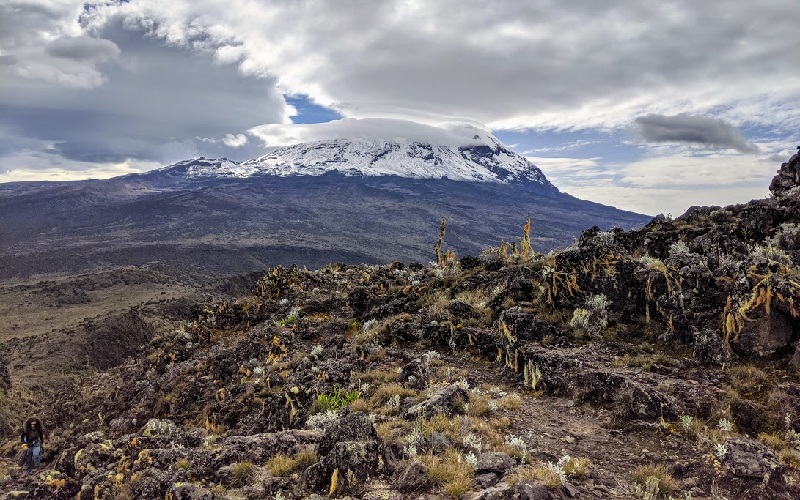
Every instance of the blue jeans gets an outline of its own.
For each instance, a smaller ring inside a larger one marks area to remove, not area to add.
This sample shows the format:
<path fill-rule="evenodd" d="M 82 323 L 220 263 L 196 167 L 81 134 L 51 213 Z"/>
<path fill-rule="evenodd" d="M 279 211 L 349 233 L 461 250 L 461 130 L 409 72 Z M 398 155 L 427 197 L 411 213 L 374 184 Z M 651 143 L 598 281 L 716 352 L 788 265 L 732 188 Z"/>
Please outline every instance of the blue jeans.
<path fill-rule="evenodd" d="M 26 473 L 30 474 L 34 467 L 38 467 L 40 463 L 41 445 L 37 446 L 32 446 L 27 449 L 23 457 L 23 463 L 26 470 Z"/>

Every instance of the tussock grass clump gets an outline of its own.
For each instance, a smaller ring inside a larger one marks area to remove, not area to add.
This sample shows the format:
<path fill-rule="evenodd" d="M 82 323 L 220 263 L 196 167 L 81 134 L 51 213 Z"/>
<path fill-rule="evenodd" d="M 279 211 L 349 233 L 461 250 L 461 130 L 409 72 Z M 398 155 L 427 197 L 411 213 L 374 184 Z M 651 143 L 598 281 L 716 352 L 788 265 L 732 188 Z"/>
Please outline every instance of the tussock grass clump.
<path fill-rule="evenodd" d="M 384 383 L 397 380 L 397 373 L 393 370 L 386 368 L 378 368 L 359 374 L 358 378 L 361 382 L 372 383 Z"/>
<path fill-rule="evenodd" d="M 656 490 L 652 492 L 659 497 L 667 497 L 678 490 L 678 484 L 664 465 L 647 464 L 639 467 L 633 471 L 632 478 L 635 483 L 642 488 L 646 488 L 649 490 Z"/>
<path fill-rule="evenodd" d="M 552 489 L 562 486 L 562 478 L 556 467 L 549 466 L 543 463 L 530 464 L 519 468 L 505 477 L 505 481 L 512 485 L 525 482 L 538 482 Z"/>
<path fill-rule="evenodd" d="M 412 428 L 411 423 L 404 420 L 389 420 L 375 425 L 376 432 L 381 439 L 386 442 L 390 442 L 395 435 L 400 434 L 408 434 Z"/>
<path fill-rule="evenodd" d="M 583 477 L 587 475 L 591 466 L 591 459 L 584 457 L 571 457 L 563 463 L 562 470 L 569 476 L 574 476 Z"/>
<path fill-rule="evenodd" d="M 418 456 L 418 460 L 425 465 L 428 471 L 428 477 L 433 484 L 441 486 L 444 493 L 454 498 L 458 498 L 470 488 L 474 471 L 473 467 L 464 461 L 457 450 L 450 448 L 441 456 L 437 455 L 422 455 Z"/>
<path fill-rule="evenodd" d="M 287 455 L 279 454 L 269 459 L 266 465 L 267 469 L 271 472 L 273 476 L 280 477 L 289 476 L 295 469 L 296 465 L 296 461 Z"/>
<path fill-rule="evenodd" d="M 754 365 L 738 365 L 730 368 L 727 373 L 731 387 L 737 391 L 743 398 L 755 398 L 761 396 L 774 385 L 770 380 L 769 374 Z"/>
<path fill-rule="evenodd" d="M 295 459 L 297 467 L 297 470 L 303 470 L 310 466 L 314 464 L 318 461 L 318 457 L 316 452 L 310 448 L 306 448 L 301 450 L 295 455 Z"/>
<path fill-rule="evenodd" d="M 255 465 L 249 461 L 246 461 L 238 463 L 231 466 L 230 473 L 230 487 L 239 488 L 247 486 L 255 479 L 256 471 Z"/>
<path fill-rule="evenodd" d="M 796 451 L 792 449 L 787 448 L 780 451 L 779 456 L 779 460 L 788 467 L 796 471 L 800 469 L 800 454 Z"/>
<path fill-rule="evenodd" d="M 315 451 L 307 448 L 302 450 L 296 454 L 294 458 L 281 454 L 276 455 L 269 459 L 266 465 L 267 469 L 271 472 L 273 476 L 280 477 L 289 476 L 295 472 L 303 470 L 317 462 L 317 455 Z"/>
<path fill-rule="evenodd" d="M 473 417 L 483 417 L 487 415 L 491 412 L 490 408 L 489 399 L 483 395 L 472 392 L 469 395 L 469 405 L 468 414 Z"/>
<path fill-rule="evenodd" d="M 520 408 L 522 404 L 522 398 L 519 394 L 515 393 L 511 393 L 498 399 L 496 402 L 498 408 L 501 409 L 512 411 L 516 410 Z"/>
<path fill-rule="evenodd" d="M 656 353 L 654 354 L 649 354 L 625 355 L 617 358 L 612 361 L 612 365 L 616 366 L 639 367 L 646 369 L 650 369 L 654 365 L 667 363 L 670 359 L 667 355 Z"/>
<path fill-rule="evenodd" d="M 390 383 L 379 386 L 370 399 L 373 409 L 384 405 L 391 399 L 397 396 L 400 398 L 411 397 L 417 395 L 417 392 L 412 389 L 406 388 L 397 383 Z"/>
<path fill-rule="evenodd" d="M 781 434 L 775 433 L 762 433 L 764 432 L 758 434 L 758 439 L 768 446 L 776 450 L 781 451 L 789 447 L 788 446 Z"/>

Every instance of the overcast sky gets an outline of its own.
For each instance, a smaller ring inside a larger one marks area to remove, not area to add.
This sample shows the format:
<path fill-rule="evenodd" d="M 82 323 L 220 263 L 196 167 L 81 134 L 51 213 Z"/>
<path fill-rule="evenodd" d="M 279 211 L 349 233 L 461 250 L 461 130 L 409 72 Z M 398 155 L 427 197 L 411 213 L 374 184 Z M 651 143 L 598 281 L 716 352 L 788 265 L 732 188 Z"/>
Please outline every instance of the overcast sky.
<path fill-rule="evenodd" d="M 68 0 L 0 0 L 0 181 L 105 177 L 146 170 L 199 155 L 242 160 L 260 155 L 265 147 L 338 134 L 361 133 L 368 123 L 397 124 L 401 131 L 430 131 L 433 138 L 446 136 L 434 127 L 463 122 L 483 128 L 537 164 L 560 189 L 580 197 L 645 213 L 682 213 L 689 205 L 735 203 L 766 196 L 770 178 L 800 143 L 800 5 L 797 0 L 726 1 L 576 0 L 315 0 L 144 0 L 87 2 Z M 364 118 L 394 119 L 363 122 Z"/>

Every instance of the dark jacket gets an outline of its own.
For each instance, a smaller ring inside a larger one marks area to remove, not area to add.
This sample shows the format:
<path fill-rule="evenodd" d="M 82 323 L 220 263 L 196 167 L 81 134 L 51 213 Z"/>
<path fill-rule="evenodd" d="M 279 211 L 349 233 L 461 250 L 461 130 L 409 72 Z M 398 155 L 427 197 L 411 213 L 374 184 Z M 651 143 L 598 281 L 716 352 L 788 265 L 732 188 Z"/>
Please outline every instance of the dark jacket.
<path fill-rule="evenodd" d="M 44 440 L 44 436 L 41 429 L 32 429 L 21 434 L 21 442 L 29 445 L 30 446 L 41 446 Z"/>

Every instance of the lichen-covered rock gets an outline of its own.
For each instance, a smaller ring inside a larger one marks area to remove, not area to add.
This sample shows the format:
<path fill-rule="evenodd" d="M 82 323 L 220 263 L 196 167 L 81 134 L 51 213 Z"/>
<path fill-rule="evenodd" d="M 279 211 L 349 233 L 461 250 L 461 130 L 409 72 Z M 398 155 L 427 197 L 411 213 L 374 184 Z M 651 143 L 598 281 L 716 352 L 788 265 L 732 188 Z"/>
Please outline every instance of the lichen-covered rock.
<path fill-rule="evenodd" d="M 364 414 L 345 412 L 345 414 L 326 428 L 326 432 L 319 442 L 318 449 L 319 461 L 308 468 L 303 474 L 305 487 L 312 491 L 336 494 L 359 494 L 368 480 L 378 474 L 381 454 L 381 443 L 370 420 Z"/>
<path fill-rule="evenodd" d="M 729 439 L 724 444 L 726 452 L 722 460 L 723 464 L 729 472 L 735 476 L 743 478 L 763 480 L 774 474 L 782 474 L 784 467 L 780 462 L 775 452 L 760 442 L 742 436 L 741 438 Z"/>
<path fill-rule="evenodd" d="M 407 420 L 413 420 L 417 418 L 430 418 L 437 414 L 443 414 L 451 417 L 455 415 L 465 413 L 465 406 L 469 401 L 469 396 L 466 390 L 462 387 L 456 384 L 450 384 L 432 393 L 426 400 L 411 407 L 404 413 Z"/>
<path fill-rule="evenodd" d="M 170 488 L 169 493 L 174 500 L 213 500 L 213 494 L 207 489 L 201 486 L 189 483 L 179 483 L 174 485 Z"/>
<path fill-rule="evenodd" d="M 404 384 L 411 388 L 418 389 L 423 389 L 427 387 L 430 377 L 430 369 L 428 361 L 426 359 L 416 358 L 411 361 L 402 367 L 400 377 Z"/>
<path fill-rule="evenodd" d="M 693 346 L 693 353 L 694 357 L 700 364 L 708 366 L 713 365 L 720 366 L 727 360 L 727 354 L 725 351 L 721 336 L 715 331 L 708 329 L 699 330 L 694 328 L 692 332 L 694 337 Z"/>
<path fill-rule="evenodd" d="M 790 158 L 788 162 L 783 163 L 769 186 L 770 192 L 777 197 L 787 196 L 798 192 L 796 188 L 800 185 L 800 153 L 796 153 Z"/>
<path fill-rule="evenodd" d="M 396 485 L 399 490 L 404 492 L 417 491 L 424 489 L 429 483 L 427 468 L 422 464 L 418 462 L 411 462 L 399 475 L 396 481 Z"/>
<path fill-rule="evenodd" d="M 476 473 L 495 473 L 501 475 L 505 474 L 506 471 L 516 466 L 516 461 L 506 453 L 502 452 L 484 452 L 479 455 L 477 464 L 475 468 Z"/>

